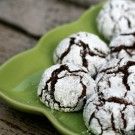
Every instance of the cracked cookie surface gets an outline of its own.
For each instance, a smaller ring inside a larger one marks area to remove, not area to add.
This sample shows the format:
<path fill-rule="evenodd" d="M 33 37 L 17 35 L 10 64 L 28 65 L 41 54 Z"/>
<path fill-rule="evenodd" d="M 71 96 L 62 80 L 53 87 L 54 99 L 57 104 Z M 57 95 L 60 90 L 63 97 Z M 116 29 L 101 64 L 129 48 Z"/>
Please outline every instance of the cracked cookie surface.
<path fill-rule="evenodd" d="M 97 85 L 97 94 L 95 94 L 89 98 L 86 104 L 84 110 L 84 114 L 83 112 L 85 122 L 88 129 L 93 131 L 95 134 L 102 135 L 131 135 L 135 134 L 135 82 L 135 61 L 130 61 L 126 59 L 122 59 L 118 60 L 119 59 L 114 59 L 111 61 L 102 69 L 97 77 L 96 81 Z"/>
<path fill-rule="evenodd" d="M 108 58 L 110 59 L 115 58 L 119 59 L 124 58 L 131 60 L 135 60 L 135 29 L 130 32 L 124 33 L 116 37 L 112 40 L 110 44 L 110 48 L 111 52 Z"/>
<path fill-rule="evenodd" d="M 81 110 L 82 109 L 84 105 L 86 100 L 86 96 L 89 95 L 93 94 L 95 91 L 95 82 L 88 74 L 86 69 L 82 67 L 75 65 L 74 65 L 70 63 L 65 63 L 67 64 L 57 64 L 47 69 L 44 73 L 40 82 L 38 89 L 38 96 L 39 96 L 41 101 L 47 106 L 53 109 L 55 109 L 61 111 L 69 112 Z"/>
<path fill-rule="evenodd" d="M 80 32 L 75 34 L 74 34 L 68 37 L 61 41 L 57 48 L 56 49 L 54 53 L 54 62 L 57 63 L 65 63 L 69 62 L 73 63 L 77 65 L 84 66 L 89 71 L 90 75 L 94 76 L 97 72 L 98 68 L 100 68 L 102 64 L 107 60 L 105 59 L 109 52 L 109 48 L 107 46 L 105 42 L 104 42 L 97 36 L 96 35 L 85 32 Z"/>
<path fill-rule="evenodd" d="M 135 14 L 135 3 L 133 1 L 129 0 L 109 0 L 103 7 L 103 8 L 100 12 L 97 18 L 97 23 L 99 32 L 103 34 L 105 38 L 109 40 L 118 35 L 134 28 L 135 28 L 135 20 L 134 22 Z"/>

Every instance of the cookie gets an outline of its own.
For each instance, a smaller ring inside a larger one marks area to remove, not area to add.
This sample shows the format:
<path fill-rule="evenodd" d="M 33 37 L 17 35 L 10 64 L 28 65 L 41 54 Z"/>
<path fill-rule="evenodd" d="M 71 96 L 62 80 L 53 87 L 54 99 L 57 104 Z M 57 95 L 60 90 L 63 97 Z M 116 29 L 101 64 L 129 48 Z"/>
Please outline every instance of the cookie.
<path fill-rule="evenodd" d="M 86 96 L 89 95 L 93 94 L 95 91 L 95 81 L 88 75 L 87 71 L 88 70 L 84 68 L 70 63 L 65 63 L 67 64 L 57 64 L 53 66 L 52 66 L 46 70 L 45 71 L 40 82 L 38 89 L 38 95 L 40 99 L 44 104 L 52 109 L 53 109 L 66 112 L 71 112 L 81 110 L 85 104 Z"/>
<path fill-rule="evenodd" d="M 135 30 L 132 32 L 130 32 L 124 33 L 116 37 L 111 41 L 110 46 L 111 52 L 109 56 L 109 59 L 115 58 L 120 59 L 122 58 L 126 58 L 130 60 L 135 60 Z"/>
<path fill-rule="evenodd" d="M 83 116 L 84 116 L 84 120 L 86 125 L 90 131 L 97 135 L 131 135 L 135 134 L 135 61 L 130 61 L 123 59 L 119 60 L 114 58 L 111 62 L 102 69 L 97 77 L 96 81 L 97 85 L 97 93 L 93 95 L 90 96 L 85 106 Z"/>
<path fill-rule="evenodd" d="M 107 39 L 110 40 L 114 37 L 129 30 L 133 30 L 131 29 L 135 28 L 135 20 L 134 22 L 135 14 L 135 5 L 134 1 L 128 0 L 111 0 L 107 1 L 103 8 L 100 12 L 97 18 L 97 24 L 99 32 Z"/>
<path fill-rule="evenodd" d="M 98 37 L 96 35 L 85 32 L 80 32 L 75 34 L 74 34 L 66 38 L 60 42 L 58 46 L 54 52 L 54 62 L 57 63 L 66 63 L 68 62 L 85 67 L 89 71 L 90 75 L 94 76 L 97 72 L 98 68 L 107 60 L 105 59 L 109 52 L 110 51 L 105 42 L 104 42 Z"/>

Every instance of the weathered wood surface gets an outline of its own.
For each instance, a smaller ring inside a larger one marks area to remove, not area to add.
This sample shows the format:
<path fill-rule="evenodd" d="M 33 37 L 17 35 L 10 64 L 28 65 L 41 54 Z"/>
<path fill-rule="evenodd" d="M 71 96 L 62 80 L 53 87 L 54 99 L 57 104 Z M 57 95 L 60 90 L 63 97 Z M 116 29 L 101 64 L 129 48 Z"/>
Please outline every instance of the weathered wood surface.
<path fill-rule="evenodd" d="M 91 6 L 92 4 L 96 4 L 96 3 L 104 0 L 66 0 L 69 1 L 82 6 L 87 8 Z"/>
<path fill-rule="evenodd" d="M 64 23 L 67 23 L 79 17 L 80 15 L 84 10 L 83 8 L 73 5 L 67 2 L 55 0 L 0 0 L 0 19 L 1 19 L 12 24 L 14 24 L 20 27 L 21 27 L 30 33 L 34 35 L 41 35 L 47 31 L 51 28 Z"/>
<path fill-rule="evenodd" d="M 57 26 L 77 19 L 85 10 L 85 9 L 80 6 L 77 6 L 73 4 L 68 3 L 62 0 L 20 0 L 22 1 L 16 0 L 0 0 L 0 64 L 4 63 L 7 60 L 12 56 L 18 53 L 26 50 L 32 47 L 36 44 L 39 37 L 44 33 L 53 28 Z M 45 117 L 38 116 L 20 112 L 10 107 L 4 102 L 0 100 L 0 135 L 59 135 L 59 134 L 56 130 L 51 124 Z"/>

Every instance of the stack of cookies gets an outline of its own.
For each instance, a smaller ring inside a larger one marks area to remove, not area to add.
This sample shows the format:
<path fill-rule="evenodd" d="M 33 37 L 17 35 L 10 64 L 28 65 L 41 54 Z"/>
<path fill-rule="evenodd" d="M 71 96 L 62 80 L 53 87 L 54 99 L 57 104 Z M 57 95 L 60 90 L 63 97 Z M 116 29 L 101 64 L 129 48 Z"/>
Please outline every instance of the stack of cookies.
<path fill-rule="evenodd" d="M 85 32 L 79 32 L 71 35 L 62 40 L 58 45 L 54 52 L 53 58 L 55 65 L 54 65 L 46 70 L 43 75 L 38 88 L 38 95 L 41 101 L 47 106 L 51 108 L 59 111 L 70 112 L 78 111 L 83 109 L 83 115 L 85 123 L 90 133 L 90 134 L 101 135 L 135 135 L 135 3 L 131 0 L 110 0 L 105 3 L 97 18 L 97 26 L 99 31 L 106 39 L 110 41 L 110 44 L 108 45 L 97 36 L 91 33 Z"/>
<path fill-rule="evenodd" d="M 40 96 L 41 101 L 51 108 L 54 109 L 61 111 L 70 112 L 77 111 L 83 109 L 84 106 L 86 102 L 87 97 L 91 97 L 89 96 L 92 95 L 96 92 L 96 86 L 95 79 L 101 66 L 105 64 L 106 62 L 106 58 L 108 55 L 110 51 L 109 47 L 98 37 L 96 35 L 85 32 L 78 32 L 80 33 L 73 34 L 61 41 L 54 52 L 54 56 L 53 57 L 55 65 L 46 70 L 43 76 L 39 85 L 38 92 L 39 98 Z"/>

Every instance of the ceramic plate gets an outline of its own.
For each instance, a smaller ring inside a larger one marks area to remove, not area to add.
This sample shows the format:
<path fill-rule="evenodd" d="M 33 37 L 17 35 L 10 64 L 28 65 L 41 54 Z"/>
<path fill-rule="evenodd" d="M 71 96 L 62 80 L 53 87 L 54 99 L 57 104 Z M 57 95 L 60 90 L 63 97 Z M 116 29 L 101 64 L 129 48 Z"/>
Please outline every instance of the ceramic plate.
<path fill-rule="evenodd" d="M 96 22 L 96 17 L 101 7 L 101 4 L 91 8 L 83 14 L 78 21 L 59 27 L 51 31 L 41 38 L 41 39 L 36 46 L 32 49 L 22 53 L 12 58 L 3 65 L 0 68 L 0 97 L 13 107 L 22 111 L 31 113 L 42 114 L 47 117 L 50 121 L 59 131 L 61 133 L 65 135 L 80 135 L 82 134 L 87 135 L 87 130 L 85 126 L 83 121 L 82 112 L 70 113 L 65 113 L 52 110 L 48 108 L 40 102 L 37 96 L 37 87 L 40 80 L 42 74 L 44 70 L 53 64 L 52 56 L 53 52 L 60 40 L 73 33 L 81 31 L 87 31 L 96 34 L 100 36 L 98 32 L 97 33 Z"/>

